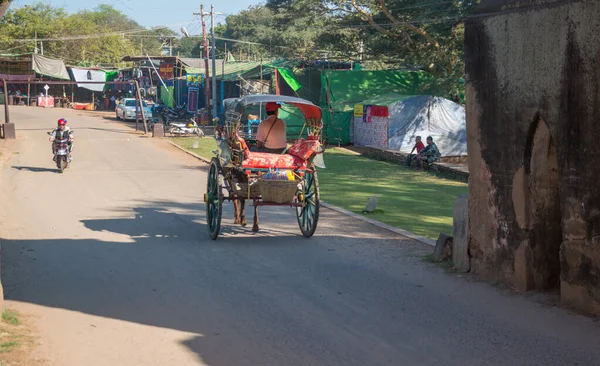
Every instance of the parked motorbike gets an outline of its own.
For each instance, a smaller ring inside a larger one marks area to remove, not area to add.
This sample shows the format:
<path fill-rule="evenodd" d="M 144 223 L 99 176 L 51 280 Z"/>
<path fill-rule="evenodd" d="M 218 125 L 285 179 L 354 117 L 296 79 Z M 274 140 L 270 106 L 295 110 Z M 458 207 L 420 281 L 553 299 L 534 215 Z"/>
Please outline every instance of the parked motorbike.
<path fill-rule="evenodd" d="M 168 124 L 169 132 L 172 136 L 177 135 L 181 135 L 188 136 L 192 134 L 196 134 L 197 136 L 202 137 L 205 135 L 203 130 L 197 125 L 195 118 L 190 118 L 189 123 L 182 123 L 172 122 Z"/>
<path fill-rule="evenodd" d="M 162 111 L 161 115 L 164 123 L 167 125 L 174 120 L 185 120 L 194 114 L 187 111 L 185 104 L 172 108 L 167 108 Z"/>
<path fill-rule="evenodd" d="M 101 102 L 99 98 L 95 97 L 94 98 L 93 102 L 94 104 L 94 110 L 101 110 L 104 106 L 102 102 Z"/>
<path fill-rule="evenodd" d="M 67 136 L 61 139 L 55 139 L 53 142 L 54 160 L 56 163 L 57 167 L 62 174 L 65 169 L 69 167 L 72 159 L 69 150 L 69 137 Z M 48 133 L 49 135 L 53 135 L 49 132 Z"/>

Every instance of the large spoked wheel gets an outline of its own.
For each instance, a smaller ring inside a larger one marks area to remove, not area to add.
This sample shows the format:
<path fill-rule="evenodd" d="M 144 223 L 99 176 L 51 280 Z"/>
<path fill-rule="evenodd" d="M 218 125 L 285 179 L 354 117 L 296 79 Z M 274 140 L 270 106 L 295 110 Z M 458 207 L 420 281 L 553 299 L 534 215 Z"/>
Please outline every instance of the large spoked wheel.
<path fill-rule="evenodd" d="M 216 240 L 219 234 L 221 222 L 223 197 L 221 180 L 220 179 L 220 169 L 218 160 L 214 157 L 211 161 L 209 171 L 207 185 L 207 192 L 204 198 L 206 205 L 206 209 L 207 225 L 209 230 L 209 234 L 212 240 Z"/>
<path fill-rule="evenodd" d="M 312 173 L 307 172 L 305 175 L 305 182 L 303 191 L 299 199 L 303 206 L 296 208 L 299 227 L 302 233 L 305 237 L 310 238 L 314 233 L 317 227 L 319 215 L 320 200 L 318 180 L 316 171 Z"/>

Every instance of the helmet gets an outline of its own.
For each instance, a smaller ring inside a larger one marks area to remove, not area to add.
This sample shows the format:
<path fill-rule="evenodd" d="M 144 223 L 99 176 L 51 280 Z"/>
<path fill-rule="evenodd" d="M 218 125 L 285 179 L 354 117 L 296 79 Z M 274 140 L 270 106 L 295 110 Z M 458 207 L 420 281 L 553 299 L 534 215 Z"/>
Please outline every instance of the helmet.
<path fill-rule="evenodd" d="M 280 107 L 280 105 L 274 102 L 268 102 L 267 104 L 266 102 L 265 108 L 267 112 L 273 112 L 277 111 Z"/>
<path fill-rule="evenodd" d="M 59 126 L 61 125 L 65 125 L 67 124 L 67 120 L 63 118 L 62 118 L 58 120 L 58 124 Z"/>

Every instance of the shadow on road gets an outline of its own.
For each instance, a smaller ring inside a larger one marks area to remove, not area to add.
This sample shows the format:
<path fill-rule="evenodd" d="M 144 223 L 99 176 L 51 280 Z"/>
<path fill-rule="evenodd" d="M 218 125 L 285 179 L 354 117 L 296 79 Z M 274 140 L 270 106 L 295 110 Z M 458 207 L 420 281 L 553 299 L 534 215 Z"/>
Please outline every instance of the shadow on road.
<path fill-rule="evenodd" d="M 59 173 L 59 170 L 56 168 L 46 168 L 40 167 L 22 166 L 12 166 L 13 169 L 21 171 L 40 172 L 44 172 Z"/>
<path fill-rule="evenodd" d="M 224 235 L 216 241 L 208 240 L 203 203 L 185 203 L 166 201 L 142 202 L 117 210 L 107 218 L 81 220 L 83 225 L 101 239 L 0 240 L 3 252 L 3 280 L 6 299 L 189 333 L 178 342 L 206 364 L 213 366 L 238 365 L 399 365 L 398 360 L 407 359 L 406 364 L 464 364 L 487 357 L 488 364 L 516 364 L 525 355 L 547 359 L 588 363 L 600 354 L 587 346 L 578 353 L 568 352 L 570 345 L 545 332 L 543 325 L 549 316 L 560 324 L 573 324 L 574 318 L 563 318 L 541 311 L 522 311 L 523 307 L 535 306 L 506 298 L 487 287 L 464 287 L 441 271 L 425 271 L 419 259 L 396 239 L 365 238 L 362 228 L 341 217 L 339 222 L 323 222 L 324 233 L 307 240 L 291 229 L 295 222 L 275 226 L 283 228 L 252 235 L 248 229 L 233 225 L 229 213 L 223 217 Z M 277 223 L 296 218 L 282 211 L 270 211 L 269 221 Z M 500 338 L 509 352 L 487 352 Z M 573 328 L 588 333 L 588 339 L 595 339 L 597 328 Z M 464 338 L 469 338 L 468 348 L 475 351 L 465 352 Z M 506 337 L 509 332 L 523 337 Z"/>
<path fill-rule="evenodd" d="M 308 337 L 310 331 L 299 328 L 289 335 L 286 323 L 297 323 L 298 310 L 286 309 L 286 296 L 299 296 L 312 305 L 325 295 L 301 288 L 315 286 L 307 277 L 327 275 L 326 264 L 314 259 L 320 255 L 331 257 L 336 254 L 313 243 L 324 238 L 306 239 L 282 230 L 266 230 L 254 236 L 249 228 L 234 227 L 232 217 L 223 217 L 224 236 L 215 241 L 208 240 L 203 203 L 183 203 L 163 201 L 140 203 L 137 207 L 117 209 L 111 217 L 80 221 L 84 226 L 94 232 L 106 232 L 106 240 L 87 239 L 15 240 L 0 239 L 3 252 L 4 291 L 7 299 L 74 311 L 114 319 L 193 333 L 180 342 L 208 365 L 217 366 L 239 364 L 277 364 L 285 358 L 286 338 Z M 287 357 L 286 365 L 302 365 L 301 352 Z M 344 301 L 333 287 L 330 294 L 337 301 Z M 263 349 L 250 355 L 244 355 L 246 349 Z M 326 321 L 342 324 L 340 319 L 330 319 Z M 256 326 L 241 326 L 251 321 Z M 270 325 L 273 319 L 280 325 Z M 259 332 L 263 335 L 257 338 L 254 332 Z M 289 311 L 292 318 L 285 320 Z"/>

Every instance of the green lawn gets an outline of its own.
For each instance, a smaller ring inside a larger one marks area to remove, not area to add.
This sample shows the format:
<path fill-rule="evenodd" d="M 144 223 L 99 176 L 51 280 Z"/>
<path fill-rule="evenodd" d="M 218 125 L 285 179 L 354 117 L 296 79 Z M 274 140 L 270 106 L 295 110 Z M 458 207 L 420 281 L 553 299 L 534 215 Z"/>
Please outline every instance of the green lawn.
<path fill-rule="evenodd" d="M 376 212 L 363 215 L 435 240 L 441 231 L 452 235 L 452 218 L 454 202 L 457 195 L 467 193 L 467 184 L 437 177 L 431 174 L 415 171 L 404 166 L 375 160 L 336 149 L 329 149 L 323 154 L 327 169 L 318 169 L 322 200 L 361 215 L 369 196 L 379 195 Z"/>
<path fill-rule="evenodd" d="M 467 184 L 437 177 L 431 174 L 416 171 L 401 165 L 383 162 L 352 154 L 344 150 L 332 148 L 325 151 L 324 158 L 327 169 L 318 169 L 322 200 L 326 202 L 383 222 L 432 239 L 436 239 L 441 231 L 452 235 L 452 213 L 456 196 L 467 193 Z M 212 158 L 215 147 L 214 138 L 175 138 L 174 142 L 206 158 Z M 365 207 L 368 197 L 379 194 L 377 212 L 366 214 L 361 212 Z M 193 145 L 198 140 L 198 147 L 194 150 Z"/>
<path fill-rule="evenodd" d="M 213 136 L 201 138 L 193 137 L 184 138 L 186 137 L 172 138 L 172 141 L 180 146 L 201 156 L 210 160 L 214 155 L 215 155 L 213 151 L 216 150 L 216 144 Z M 197 147 L 195 149 L 193 145 L 197 143 Z"/>

